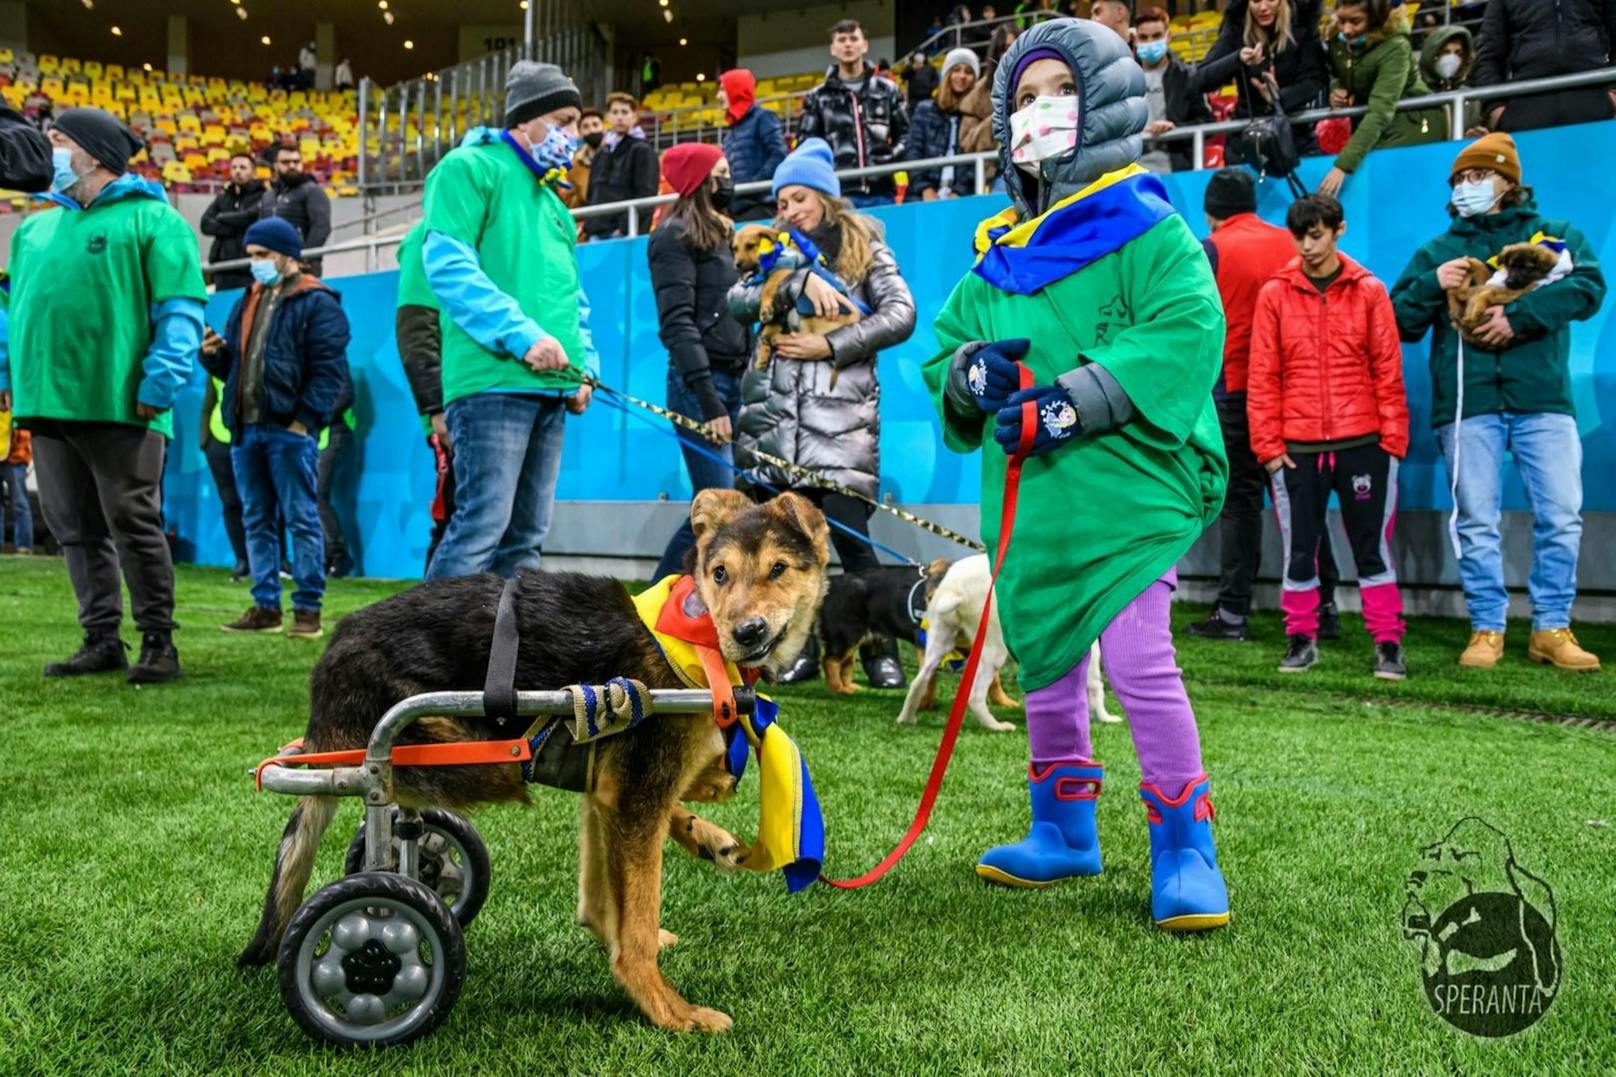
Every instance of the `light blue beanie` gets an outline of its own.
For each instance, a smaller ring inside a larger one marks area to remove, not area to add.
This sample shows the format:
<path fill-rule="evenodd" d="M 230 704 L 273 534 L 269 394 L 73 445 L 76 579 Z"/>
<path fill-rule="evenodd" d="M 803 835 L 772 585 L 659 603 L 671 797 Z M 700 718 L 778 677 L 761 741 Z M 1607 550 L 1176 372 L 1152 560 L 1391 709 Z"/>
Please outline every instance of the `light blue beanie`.
<path fill-rule="evenodd" d="M 772 197 L 778 199 L 781 189 L 787 186 L 801 185 L 833 197 L 841 197 L 841 184 L 835 173 L 834 155 L 827 142 L 819 138 L 809 138 L 801 143 L 777 168 L 773 178 Z"/>

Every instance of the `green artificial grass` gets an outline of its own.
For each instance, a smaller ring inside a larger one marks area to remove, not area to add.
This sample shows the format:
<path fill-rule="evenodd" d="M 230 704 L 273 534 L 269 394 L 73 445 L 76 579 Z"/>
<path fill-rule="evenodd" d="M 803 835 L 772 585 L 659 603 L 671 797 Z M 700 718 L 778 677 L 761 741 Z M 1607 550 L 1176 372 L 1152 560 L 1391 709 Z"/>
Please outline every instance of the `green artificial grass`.
<path fill-rule="evenodd" d="M 457 1008 L 431 1037 L 380 1059 L 316 1047 L 282 1010 L 273 972 L 232 966 L 254 926 L 289 799 L 253 790 L 245 768 L 303 729 L 308 671 L 322 644 L 217 632 L 249 599 L 217 570 L 179 570 L 183 682 L 136 690 L 111 677 L 44 682 L 38 668 L 77 645 L 71 593 L 58 560 L 0 560 L 0 1073 L 807 1073 L 1332 1072 L 1612 1072 L 1616 1062 L 1609 1001 L 1616 996 L 1616 829 L 1616 733 L 1490 714 L 1490 710 L 1616 717 L 1609 674 L 1582 677 L 1526 665 L 1522 630 L 1501 670 L 1475 676 L 1452 667 L 1465 633 L 1460 623 L 1417 620 L 1408 639 L 1412 679 L 1396 686 L 1370 679 L 1370 646 L 1353 620 L 1313 675 L 1282 679 L 1272 671 L 1283 643 L 1276 620 L 1259 617 L 1260 641 L 1241 646 L 1186 640 L 1180 651 L 1215 789 L 1218 846 L 1233 897 L 1233 925 L 1205 937 L 1169 937 L 1149 923 L 1145 824 L 1126 727 L 1096 727 L 1097 752 L 1110 768 L 1098 811 L 1107 872 L 1047 891 L 1008 891 L 981 885 L 971 866 L 986 846 L 1023 833 L 1025 736 L 965 729 L 930 830 L 887 880 L 855 894 L 819 887 L 788 897 L 778 877 L 723 877 L 669 845 L 663 923 L 683 940 L 662 959 L 669 978 L 690 1000 L 732 1013 L 736 1029 L 720 1038 L 668 1035 L 647 1025 L 612 980 L 603 953 L 574 923 L 576 809 L 568 795 L 540 790 L 534 808 L 489 808 L 475 818 L 493 853 L 493 894 L 467 936 L 469 975 Z M 1555 888 L 1565 972 L 1561 991 L 1542 1022 L 1511 1040 L 1479 1041 L 1444 1024 L 1426 1005 L 1414 951 L 1399 932 L 1404 880 L 1422 850 L 1465 815 L 1479 815 L 1510 835 L 1518 859 Z M 827 818 L 829 872 L 849 876 L 872 865 L 907 826 L 937 743 L 942 712 L 900 729 L 897 692 L 831 701 L 817 684 L 782 691 L 782 719 L 807 756 Z M 321 850 L 316 883 L 335 879 L 359 809 L 347 804 Z M 327 600 L 331 619 L 394 590 L 386 584 L 336 581 Z M 752 782 L 737 798 L 703 813 L 745 837 L 756 822 Z M 1616 658 L 1616 632 L 1588 630 L 1584 643 Z"/>

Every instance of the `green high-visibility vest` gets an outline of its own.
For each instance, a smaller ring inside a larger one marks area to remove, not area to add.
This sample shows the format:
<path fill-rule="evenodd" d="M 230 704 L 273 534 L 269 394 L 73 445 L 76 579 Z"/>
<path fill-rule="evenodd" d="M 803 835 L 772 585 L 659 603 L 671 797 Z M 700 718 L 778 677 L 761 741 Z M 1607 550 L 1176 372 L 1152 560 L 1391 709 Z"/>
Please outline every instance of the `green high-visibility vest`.
<path fill-rule="evenodd" d="M 208 418 L 210 432 L 213 439 L 223 444 L 229 444 L 231 440 L 230 432 L 222 418 L 222 403 L 224 392 L 224 386 L 219 378 L 210 378 L 214 394 L 214 406 Z"/>
<path fill-rule="evenodd" d="M 356 428 L 353 408 L 349 407 L 339 416 L 339 420 L 345 424 L 350 431 Z M 329 443 L 330 426 L 322 430 L 318 440 L 317 450 L 323 451 Z"/>

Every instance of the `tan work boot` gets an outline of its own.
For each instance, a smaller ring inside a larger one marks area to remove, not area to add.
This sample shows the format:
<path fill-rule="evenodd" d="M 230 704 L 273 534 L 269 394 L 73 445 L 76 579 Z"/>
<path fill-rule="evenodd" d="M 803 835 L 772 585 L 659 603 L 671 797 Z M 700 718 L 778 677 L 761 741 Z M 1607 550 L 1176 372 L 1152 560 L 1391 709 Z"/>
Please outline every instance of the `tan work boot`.
<path fill-rule="evenodd" d="M 320 610 L 294 610 L 294 624 L 287 634 L 293 638 L 319 639 L 323 634 Z"/>
<path fill-rule="evenodd" d="M 1551 664 L 1557 668 L 1582 672 L 1591 672 L 1600 670 L 1599 658 L 1582 648 L 1569 628 L 1532 631 L 1527 654 L 1531 660 L 1546 664 Z"/>
<path fill-rule="evenodd" d="M 276 633 L 282 631 L 283 617 L 280 609 L 269 609 L 254 605 L 235 621 L 220 625 L 221 630 L 228 633 Z"/>
<path fill-rule="evenodd" d="M 1459 665 L 1464 668 L 1489 669 L 1496 666 L 1503 656 L 1504 644 L 1504 633 L 1485 630 L 1477 630 L 1472 632 L 1469 642 L 1459 659 Z"/>

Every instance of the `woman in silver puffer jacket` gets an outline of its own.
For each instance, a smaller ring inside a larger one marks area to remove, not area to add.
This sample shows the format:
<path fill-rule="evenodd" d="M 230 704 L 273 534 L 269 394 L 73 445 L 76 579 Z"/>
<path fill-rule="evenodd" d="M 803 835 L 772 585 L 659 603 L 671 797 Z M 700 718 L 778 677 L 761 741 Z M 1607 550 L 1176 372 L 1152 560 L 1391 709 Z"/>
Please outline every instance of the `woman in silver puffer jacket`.
<path fill-rule="evenodd" d="M 779 209 L 778 228 L 799 230 L 815 243 L 856 300 L 870 310 L 858 323 L 823 334 L 780 334 L 765 369 L 749 368 L 742 379 L 740 415 L 736 435 L 738 461 L 774 487 L 795 489 L 820 505 L 829 517 L 867 535 L 869 507 L 858 500 L 803 483 L 750 456 L 754 449 L 811 470 L 874 499 L 879 479 L 879 384 L 876 366 L 877 352 L 907 340 L 915 326 L 915 304 L 876 220 L 857 214 L 842 197 L 827 145 L 810 138 L 777 168 L 772 189 Z M 785 287 L 787 296 L 805 292 L 826 314 L 836 310 L 836 292 L 820 277 L 803 268 Z M 834 527 L 831 535 L 846 571 L 875 567 L 877 561 L 869 545 Z M 728 294 L 732 314 L 746 323 L 757 321 L 762 285 L 742 280 Z"/>

